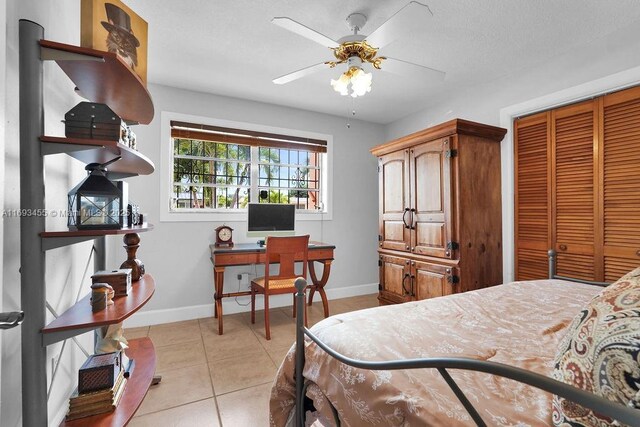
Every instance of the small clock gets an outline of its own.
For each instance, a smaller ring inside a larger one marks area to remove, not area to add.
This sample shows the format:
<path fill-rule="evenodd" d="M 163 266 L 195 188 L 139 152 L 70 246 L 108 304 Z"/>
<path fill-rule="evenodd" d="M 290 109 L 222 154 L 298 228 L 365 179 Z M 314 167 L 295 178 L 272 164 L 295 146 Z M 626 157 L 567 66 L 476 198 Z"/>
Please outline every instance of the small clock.
<path fill-rule="evenodd" d="M 233 229 L 225 225 L 215 228 L 215 235 L 216 239 L 215 246 L 218 247 L 225 246 L 232 247 L 234 244 L 232 238 L 232 233 Z"/>

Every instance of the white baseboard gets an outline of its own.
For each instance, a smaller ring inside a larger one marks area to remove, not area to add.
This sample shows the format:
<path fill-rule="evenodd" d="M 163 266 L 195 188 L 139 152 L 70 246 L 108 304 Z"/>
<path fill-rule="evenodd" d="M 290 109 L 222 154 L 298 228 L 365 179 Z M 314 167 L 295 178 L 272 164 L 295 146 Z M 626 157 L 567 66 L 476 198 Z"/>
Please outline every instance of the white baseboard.
<path fill-rule="evenodd" d="M 213 301 L 211 304 L 165 309 L 144 311 L 136 313 L 124 322 L 124 327 L 130 328 L 182 321 L 210 317 L 214 316 Z M 338 288 L 332 288 L 326 289 L 326 293 L 329 300 L 333 300 L 338 299 L 362 295 L 374 294 L 378 292 L 378 283 L 372 283 Z M 223 301 L 223 314 L 231 314 L 250 311 L 250 297 L 239 297 L 237 301 L 244 305 L 237 304 L 235 298 L 225 298 Z M 270 297 L 270 307 L 275 308 L 288 306 L 292 305 L 292 299 L 291 295 L 277 295 Z M 263 306 L 262 297 L 255 303 L 257 308 L 262 309 Z M 317 293 L 313 301 L 320 301 L 320 297 Z"/>

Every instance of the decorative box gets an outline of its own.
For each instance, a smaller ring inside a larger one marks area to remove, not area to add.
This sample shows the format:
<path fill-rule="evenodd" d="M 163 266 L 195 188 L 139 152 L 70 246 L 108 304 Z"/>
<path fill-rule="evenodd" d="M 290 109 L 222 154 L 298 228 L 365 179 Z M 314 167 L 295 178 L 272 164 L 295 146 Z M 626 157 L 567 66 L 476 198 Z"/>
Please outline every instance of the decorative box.
<path fill-rule="evenodd" d="M 80 138 L 97 139 L 115 141 L 128 145 L 122 138 L 123 134 L 127 135 L 128 129 L 126 123 L 105 104 L 86 102 L 81 102 L 65 114 L 65 135 L 70 138 Z"/>
<path fill-rule="evenodd" d="M 122 368 L 121 357 L 121 352 L 117 352 L 91 355 L 85 362 L 80 369 L 78 375 L 78 393 L 80 394 L 113 388 Z"/>
<path fill-rule="evenodd" d="M 115 297 L 123 296 L 127 296 L 131 290 L 132 278 L 132 269 L 117 269 L 115 270 L 109 270 L 99 271 L 92 275 L 92 283 L 106 283 L 110 285 L 115 292 Z"/>

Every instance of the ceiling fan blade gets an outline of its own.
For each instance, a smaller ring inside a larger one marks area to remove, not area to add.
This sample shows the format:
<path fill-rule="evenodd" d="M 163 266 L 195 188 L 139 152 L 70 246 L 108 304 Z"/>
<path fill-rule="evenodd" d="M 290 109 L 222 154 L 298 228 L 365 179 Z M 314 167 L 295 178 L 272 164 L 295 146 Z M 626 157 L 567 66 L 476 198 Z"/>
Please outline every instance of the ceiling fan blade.
<path fill-rule="evenodd" d="M 337 42 L 322 34 L 304 25 L 286 17 L 274 17 L 271 22 L 281 27 L 329 48 L 335 48 L 339 46 Z"/>
<path fill-rule="evenodd" d="M 446 73 L 442 71 L 409 62 L 387 57 L 382 63 L 381 68 L 382 70 L 408 77 L 424 79 L 425 78 L 438 81 L 442 81 L 445 79 Z"/>
<path fill-rule="evenodd" d="M 273 80 L 273 83 L 278 84 L 285 84 L 303 77 L 321 70 L 328 67 L 326 65 L 323 61 L 322 63 L 316 64 L 299 70 L 279 77 Z"/>
<path fill-rule="evenodd" d="M 379 49 L 398 39 L 410 34 L 426 22 L 433 16 L 432 12 L 426 5 L 412 1 L 392 16 L 366 38 L 367 43 L 372 46 Z"/>

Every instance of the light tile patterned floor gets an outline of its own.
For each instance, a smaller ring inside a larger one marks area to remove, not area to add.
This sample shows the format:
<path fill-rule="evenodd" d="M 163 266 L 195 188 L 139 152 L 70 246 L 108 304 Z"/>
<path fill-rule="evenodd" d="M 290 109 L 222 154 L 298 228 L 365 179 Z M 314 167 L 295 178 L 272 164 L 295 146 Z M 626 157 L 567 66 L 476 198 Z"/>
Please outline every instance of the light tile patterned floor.
<path fill-rule="evenodd" d="M 250 324 L 250 313 L 244 313 L 224 316 L 224 336 L 217 335 L 217 319 L 209 318 L 125 330 L 125 337 L 130 338 L 149 336 L 154 341 L 157 357 L 157 374 L 163 375 L 161 384 L 152 387 L 129 426 L 136 427 L 166 426 L 175 427 L 255 427 L 268 426 L 268 404 L 271 386 L 277 368 L 296 337 L 291 307 L 271 309 L 271 341 L 266 341 L 265 336 L 263 311 L 256 312 L 256 324 Z M 330 313 L 335 314 L 378 306 L 377 294 L 329 301 Z M 322 305 L 316 301 L 308 312 L 310 326 L 323 319 Z"/>

